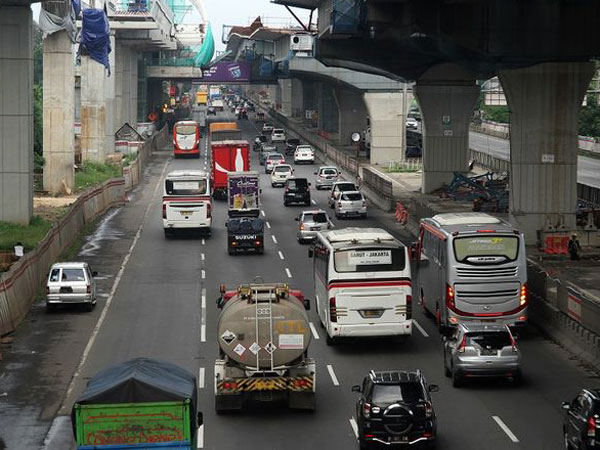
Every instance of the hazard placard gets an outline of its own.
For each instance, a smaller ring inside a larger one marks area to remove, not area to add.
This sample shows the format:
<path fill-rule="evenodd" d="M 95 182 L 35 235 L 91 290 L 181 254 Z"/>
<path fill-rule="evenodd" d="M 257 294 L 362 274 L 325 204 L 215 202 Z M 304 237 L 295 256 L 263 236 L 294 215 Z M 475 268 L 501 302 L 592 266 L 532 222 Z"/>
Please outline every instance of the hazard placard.
<path fill-rule="evenodd" d="M 229 330 L 226 330 L 220 337 L 222 341 L 228 345 L 230 345 L 237 337 L 234 333 Z"/>
<path fill-rule="evenodd" d="M 246 349 L 242 344 L 238 344 L 234 349 L 234 352 L 240 356 L 242 356 L 246 350 Z"/>
<path fill-rule="evenodd" d="M 259 352 L 261 348 L 260 345 L 255 342 L 248 348 L 255 356 L 258 352 Z"/>
<path fill-rule="evenodd" d="M 271 354 L 278 348 L 271 342 L 270 342 L 263 348 L 270 354 Z"/>

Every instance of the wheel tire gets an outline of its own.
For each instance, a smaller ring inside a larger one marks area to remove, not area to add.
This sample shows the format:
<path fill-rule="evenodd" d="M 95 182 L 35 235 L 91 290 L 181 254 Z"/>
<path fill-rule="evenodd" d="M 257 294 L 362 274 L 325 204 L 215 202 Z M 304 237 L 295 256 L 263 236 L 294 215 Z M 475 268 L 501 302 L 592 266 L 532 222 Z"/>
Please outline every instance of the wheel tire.
<path fill-rule="evenodd" d="M 367 214 L 366 213 L 362 216 L 363 217 L 361 218 L 366 220 L 367 218 Z"/>
<path fill-rule="evenodd" d="M 164 229 L 164 235 L 165 239 L 170 239 L 172 235 L 171 230 L 169 229 Z"/>
<path fill-rule="evenodd" d="M 359 444 L 359 449 L 362 450 L 368 450 L 370 447 L 370 442 L 363 439 L 362 437 L 362 440 L 359 436 L 358 440 Z"/>
<path fill-rule="evenodd" d="M 449 378 L 450 378 L 452 374 L 450 370 L 446 364 L 446 360 L 445 353 L 444 351 L 444 375 Z"/>
<path fill-rule="evenodd" d="M 284 201 L 284 206 L 287 206 L 285 207 L 289 206 L 289 203 L 287 201 Z"/>
<path fill-rule="evenodd" d="M 271 185 L 274 189 L 275 185 L 274 182 L 273 184 L 272 182 Z"/>
<path fill-rule="evenodd" d="M 452 368 L 451 373 L 452 384 L 454 388 L 460 388 L 462 385 L 462 379 L 454 369 L 455 368 Z"/>
<path fill-rule="evenodd" d="M 337 344 L 337 342 L 335 338 L 329 336 L 329 334 L 326 334 L 326 342 L 327 346 L 333 346 Z"/>
<path fill-rule="evenodd" d="M 88 312 L 92 312 L 94 308 L 94 303 L 86 303 L 84 307 L 85 311 Z"/>
<path fill-rule="evenodd" d="M 47 303 L 46 306 L 46 312 L 49 313 L 54 313 L 57 309 L 56 305 Z"/>

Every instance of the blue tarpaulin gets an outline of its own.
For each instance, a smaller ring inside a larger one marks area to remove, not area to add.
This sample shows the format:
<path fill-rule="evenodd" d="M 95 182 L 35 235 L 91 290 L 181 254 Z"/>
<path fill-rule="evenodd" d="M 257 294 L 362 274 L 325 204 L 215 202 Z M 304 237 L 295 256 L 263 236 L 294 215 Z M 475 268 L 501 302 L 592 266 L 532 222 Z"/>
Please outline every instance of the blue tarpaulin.
<path fill-rule="evenodd" d="M 76 18 L 79 18 L 81 11 L 81 0 L 72 0 L 71 2 L 74 13 Z"/>
<path fill-rule="evenodd" d="M 108 18 L 103 10 L 97 9 L 85 9 L 83 13 L 81 34 L 80 53 L 86 54 L 96 61 L 104 65 L 108 70 L 110 76 L 110 67 L 108 55 L 111 51 L 110 42 L 110 31 Z"/>

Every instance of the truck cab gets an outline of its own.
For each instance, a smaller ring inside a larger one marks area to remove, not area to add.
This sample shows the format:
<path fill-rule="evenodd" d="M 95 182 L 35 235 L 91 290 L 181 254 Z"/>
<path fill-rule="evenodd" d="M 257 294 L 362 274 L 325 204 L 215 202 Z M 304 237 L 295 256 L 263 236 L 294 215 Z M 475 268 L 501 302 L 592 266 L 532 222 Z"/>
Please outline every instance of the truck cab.
<path fill-rule="evenodd" d="M 233 217 L 228 219 L 227 224 L 227 243 L 228 253 L 231 255 L 241 252 L 253 252 L 261 254 L 264 252 L 264 221 L 259 217 Z"/>

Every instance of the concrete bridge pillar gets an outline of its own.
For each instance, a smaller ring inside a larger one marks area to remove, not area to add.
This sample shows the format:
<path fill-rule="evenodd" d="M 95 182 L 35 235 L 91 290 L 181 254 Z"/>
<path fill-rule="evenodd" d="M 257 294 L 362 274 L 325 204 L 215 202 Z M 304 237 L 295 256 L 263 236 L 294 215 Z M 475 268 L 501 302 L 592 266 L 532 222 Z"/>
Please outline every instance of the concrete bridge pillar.
<path fill-rule="evenodd" d="M 355 132 L 361 133 L 366 129 L 367 123 L 367 110 L 361 93 L 345 89 L 338 88 L 334 90 L 335 99 L 339 110 L 339 145 L 352 145 L 351 135 Z"/>
<path fill-rule="evenodd" d="M 84 55 L 81 59 L 81 148 L 83 161 L 89 161 L 104 162 L 106 158 L 105 148 L 106 116 L 105 83 L 107 76 L 107 72 L 104 66 L 92 59 L 88 56 Z"/>
<path fill-rule="evenodd" d="M 406 136 L 405 129 L 405 122 L 413 96 L 411 91 L 398 91 L 396 92 L 365 92 L 363 96 L 369 116 L 371 131 L 371 142 L 370 163 L 375 164 L 387 164 L 391 161 L 402 161 L 405 157 Z"/>
<path fill-rule="evenodd" d="M 301 118 L 305 117 L 304 113 L 303 90 L 303 84 L 301 80 L 295 78 L 291 80 L 292 84 L 291 93 L 291 103 L 292 117 Z"/>
<path fill-rule="evenodd" d="M 339 113 L 337 105 L 335 101 L 334 90 L 332 86 L 328 83 L 318 83 L 319 88 L 318 101 L 318 110 L 319 128 L 323 131 L 329 134 L 329 135 L 334 141 L 337 137 L 337 133 L 339 133 Z"/>
<path fill-rule="evenodd" d="M 500 71 L 499 76 L 511 111 L 510 120 L 511 168 L 510 179 L 510 219 L 513 225 L 524 232 L 528 242 L 534 244 L 537 238 L 537 231 L 553 227 L 574 230 L 576 221 L 577 183 L 578 116 L 586 90 L 594 73 L 594 63 L 546 63 L 522 69 Z"/>
<path fill-rule="evenodd" d="M 33 213 L 33 57 L 32 12 L 28 4 L 27 6 L 0 6 L 0 221 L 28 224 Z"/>
<path fill-rule="evenodd" d="M 450 65 L 441 65 L 431 69 L 420 78 L 414 87 L 415 96 L 419 103 L 423 120 L 423 170 L 422 193 L 430 193 L 450 183 L 453 177 L 453 172 L 467 172 L 469 156 L 469 126 L 474 106 L 480 92 L 480 87 L 476 85 L 475 78 L 458 67 Z"/>
<path fill-rule="evenodd" d="M 72 192 L 74 185 L 74 118 L 75 98 L 73 52 L 73 45 L 67 31 L 59 31 L 48 36 L 43 43 L 43 150 L 45 161 L 43 180 L 43 186 L 51 195 L 55 195 Z"/>
<path fill-rule="evenodd" d="M 135 128 L 137 123 L 137 100 L 138 96 L 137 85 L 138 80 L 137 61 L 137 55 L 133 49 L 125 45 L 119 44 L 117 40 L 117 49 L 115 57 L 115 130 L 117 130 L 126 123 L 128 123 Z"/>
<path fill-rule="evenodd" d="M 282 106 L 279 111 L 283 116 L 290 117 L 292 116 L 292 79 L 278 79 L 278 87 L 277 91 L 278 95 L 277 103 Z"/>
<path fill-rule="evenodd" d="M 117 126 L 115 118 L 115 106 L 116 82 L 115 74 L 113 73 L 105 79 L 104 87 L 105 91 L 106 118 L 105 123 L 105 132 L 104 149 L 105 155 L 115 152 L 115 133 L 117 129 Z M 109 54 L 109 63 L 112 71 L 115 71 L 115 63 L 116 47 L 114 31 L 111 31 L 110 38 L 110 45 L 112 50 Z"/>
<path fill-rule="evenodd" d="M 124 102 L 123 97 L 125 90 L 124 73 L 125 69 L 124 64 L 125 54 L 128 50 L 127 47 L 121 44 L 117 40 L 117 45 L 115 59 L 114 75 L 115 77 L 115 124 L 117 129 L 127 121 L 127 116 L 125 109 L 128 102 Z"/>
<path fill-rule="evenodd" d="M 138 121 L 138 54 L 135 50 L 130 48 L 129 51 L 129 63 L 130 73 L 129 84 L 128 121 L 131 126 L 135 128 Z M 146 121 L 147 117 L 142 117 L 142 121 Z"/>

